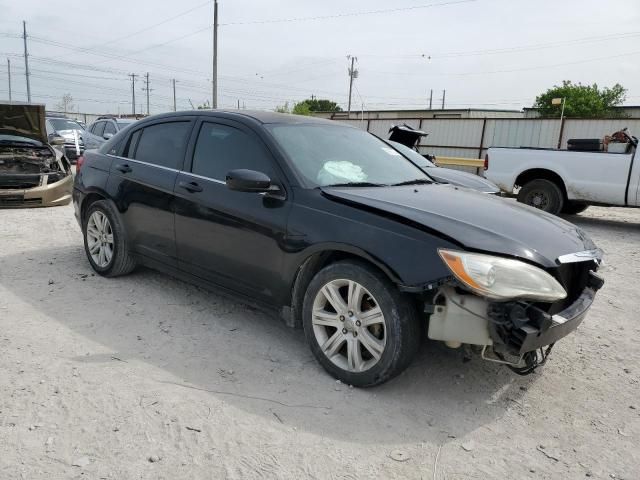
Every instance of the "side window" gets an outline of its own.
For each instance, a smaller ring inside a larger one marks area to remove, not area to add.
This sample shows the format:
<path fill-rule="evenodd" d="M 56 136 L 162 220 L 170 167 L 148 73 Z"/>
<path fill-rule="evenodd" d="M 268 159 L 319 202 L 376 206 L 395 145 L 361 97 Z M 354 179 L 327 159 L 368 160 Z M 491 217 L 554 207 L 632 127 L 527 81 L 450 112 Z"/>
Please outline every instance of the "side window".
<path fill-rule="evenodd" d="M 193 158 L 192 173 L 214 179 L 224 181 L 228 172 L 235 169 L 246 169 L 259 171 L 271 175 L 273 174 L 272 162 L 268 154 L 257 138 L 248 134 L 241 130 L 225 125 L 206 122 L 202 124 L 196 143 Z"/>
<path fill-rule="evenodd" d="M 109 133 L 115 135 L 116 131 L 116 130 L 115 126 L 113 122 L 105 122 L 105 126 L 103 135 Z"/>
<path fill-rule="evenodd" d="M 142 130 L 138 130 L 128 137 L 127 143 L 121 155 L 122 157 L 129 158 L 134 158 L 133 155 L 135 148 L 142 133 Z"/>
<path fill-rule="evenodd" d="M 133 157 L 137 160 L 160 166 L 176 169 L 181 166 L 184 155 L 190 129 L 190 122 L 169 122 L 152 125 L 143 129 Z"/>
<path fill-rule="evenodd" d="M 100 121 L 95 124 L 93 128 L 93 132 L 92 133 L 98 136 L 103 136 L 104 129 L 105 125 L 105 122 L 104 121 Z"/>

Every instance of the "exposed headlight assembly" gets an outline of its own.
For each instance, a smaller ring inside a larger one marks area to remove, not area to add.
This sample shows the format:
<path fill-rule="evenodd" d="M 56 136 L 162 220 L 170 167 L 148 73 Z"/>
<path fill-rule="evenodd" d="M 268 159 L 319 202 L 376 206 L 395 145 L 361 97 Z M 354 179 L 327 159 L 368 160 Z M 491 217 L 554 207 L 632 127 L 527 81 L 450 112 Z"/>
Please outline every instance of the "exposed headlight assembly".
<path fill-rule="evenodd" d="M 457 279 L 474 293 L 495 300 L 504 301 L 514 299 L 527 299 L 545 302 L 553 302 L 565 298 L 567 294 L 563 287 L 549 274 L 541 269 L 520 261 L 488 255 L 440 249 L 439 254 L 445 263 Z"/>

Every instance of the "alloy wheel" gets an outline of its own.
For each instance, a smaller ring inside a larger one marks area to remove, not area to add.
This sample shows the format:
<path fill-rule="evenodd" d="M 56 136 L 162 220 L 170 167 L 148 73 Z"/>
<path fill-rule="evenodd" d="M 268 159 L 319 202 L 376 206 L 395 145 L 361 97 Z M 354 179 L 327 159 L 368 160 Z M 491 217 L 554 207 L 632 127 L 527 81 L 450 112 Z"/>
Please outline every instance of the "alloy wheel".
<path fill-rule="evenodd" d="M 93 262 L 100 268 L 106 268 L 110 263 L 113 257 L 114 249 L 114 240 L 112 227 L 106 215 L 100 211 L 94 211 L 88 220 L 86 232 L 87 246 Z"/>
<path fill-rule="evenodd" d="M 384 315 L 377 301 L 362 285 L 354 281 L 345 279 L 337 279 L 326 283 L 317 293 L 313 304 L 312 317 L 313 333 L 323 354 L 336 365 L 342 369 L 351 372 L 364 372 L 378 363 L 385 349 L 387 331 Z"/>

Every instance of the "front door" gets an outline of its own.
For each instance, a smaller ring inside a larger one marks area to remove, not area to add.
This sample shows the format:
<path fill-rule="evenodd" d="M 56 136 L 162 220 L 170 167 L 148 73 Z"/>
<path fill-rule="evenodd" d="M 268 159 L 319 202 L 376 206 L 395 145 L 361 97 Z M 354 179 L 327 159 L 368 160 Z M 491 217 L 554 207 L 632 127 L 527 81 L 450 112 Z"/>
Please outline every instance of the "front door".
<path fill-rule="evenodd" d="M 253 131 L 231 120 L 203 121 L 196 126 L 198 133 L 187 163 L 191 167 L 178 174 L 175 191 L 176 201 L 176 242 L 180 268 L 213 282 L 262 301 L 272 302 L 280 284 L 283 256 L 282 247 L 290 204 L 284 194 L 279 198 L 257 193 L 248 193 L 229 190 L 225 184 L 226 175 L 230 170 L 242 168 L 264 172 L 282 187 L 282 174 L 264 143 Z"/>
<path fill-rule="evenodd" d="M 182 119 L 149 124 L 133 132 L 123 153 L 113 160 L 108 188 L 119 201 L 119 207 L 132 250 L 137 253 L 172 266 L 177 267 L 174 220 L 174 187 L 179 170 L 183 165 L 187 143 L 193 124 L 190 119 Z"/>

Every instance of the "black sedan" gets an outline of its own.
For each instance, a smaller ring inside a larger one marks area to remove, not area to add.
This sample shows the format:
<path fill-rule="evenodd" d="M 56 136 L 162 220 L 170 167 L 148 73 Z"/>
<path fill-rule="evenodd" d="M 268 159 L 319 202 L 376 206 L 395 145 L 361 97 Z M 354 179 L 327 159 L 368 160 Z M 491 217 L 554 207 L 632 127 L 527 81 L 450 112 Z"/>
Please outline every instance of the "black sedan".
<path fill-rule="evenodd" d="M 500 193 L 500 189 L 492 182 L 480 176 L 467 172 L 458 170 L 439 167 L 416 151 L 400 143 L 393 141 L 387 141 L 387 143 L 420 168 L 432 178 L 440 183 L 447 183 L 458 186 L 473 189 L 485 193 L 496 195 Z"/>
<path fill-rule="evenodd" d="M 464 344 L 477 345 L 484 358 L 504 363 L 521 373 L 529 373 L 546 359 L 553 344 L 579 326 L 602 283 L 596 274 L 602 254 L 582 230 L 567 222 L 534 209 L 470 190 L 436 182 L 378 138 L 357 129 L 324 120 L 264 112 L 193 111 L 152 116 L 115 135 L 98 151 L 88 151 L 78 164 L 73 197 L 89 263 L 101 275 L 113 277 L 131 272 L 138 265 L 147 265 L 202 285 L 237 294 L 247 301 L 279 312 L 290 327 L 302 326 L 311 349 L 320 364 L 336 378 L 359 387 L 383 383 L 407 368 L 426 336 L 455 348 Z"/>

